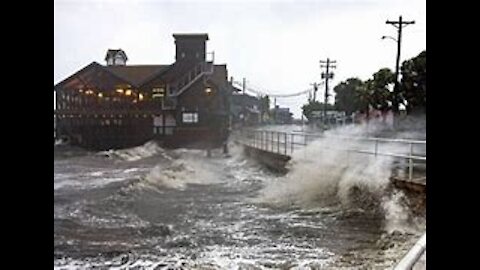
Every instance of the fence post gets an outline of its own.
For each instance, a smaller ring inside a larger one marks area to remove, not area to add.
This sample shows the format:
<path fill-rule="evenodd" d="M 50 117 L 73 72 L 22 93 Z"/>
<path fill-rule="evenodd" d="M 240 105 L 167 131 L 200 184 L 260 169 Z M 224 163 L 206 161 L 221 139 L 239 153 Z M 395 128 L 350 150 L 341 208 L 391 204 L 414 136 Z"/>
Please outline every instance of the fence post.
<path fill-rule="evenodd" d="M 287 134 L 285 131 L 284 136 L 284 143 L 285 149 L 284 150 L 284 154 L 287 155 Z"/>
<path fill-rule="evenodd" d="M 413 152 L 413 143 L 410 143 L 410 147 L 409 164 L 409 180 L 410 182 L 413 178 L 413 158 L 412 160 Z"/>
<path fill-rule="evenodd" d="M 294 148 L 294 133 L 292 133 L 291 136 L 291 154 L 293 154 Z"/>
<path fill-rule="evenodd" d="M 250 134 L 251 134 L 250 137 L 250 146 L 253 147 L 254 147 L 254 140 L 255 142 L 254 138 L 255 134 L 253 131 L 253 129 Z"/>
<path fill-rule="evenodd" d="M 260 149 L 263 150 L 263 131 L 260 131 Z"/>
<path fill-rule="evenodd" d="M 280 154 L 280 132 L 277 132 L 277 153 Z"/>
<path fill-rule="evenodd" d="M 274 152 L 274 131 L 271 131 L 271 152 Z"/>
<path fill-rule="evenodd" d="M 307 146 L 307 141 L 306 143 L 307 138 L 307 134 L 305 134 L 303 135 L 304 139 L 304 143 L 303 147 L 304 145 L 303 149 L 304 155 L 304 159 L 306 159 L 307 153 L 306 154 L 307 149 L 306 144 Z"/>
<path fill-rule="evenodd" d="M 264 150 L 268 150 L 268 131 L 264 131 Z"/>
<path fill-rule="evenodd" d="M 378 146 L 378 140 L 375 140 L 375 158 L 377 156 Z"/>

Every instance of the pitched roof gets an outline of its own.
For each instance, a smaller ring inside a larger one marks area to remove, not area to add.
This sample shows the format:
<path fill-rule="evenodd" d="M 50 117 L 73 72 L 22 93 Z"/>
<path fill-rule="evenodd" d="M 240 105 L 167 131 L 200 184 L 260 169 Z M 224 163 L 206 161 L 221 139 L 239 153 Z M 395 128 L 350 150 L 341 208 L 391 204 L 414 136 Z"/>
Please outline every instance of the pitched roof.
<path fill-rule="evenodd" d="M 151 76 L 167 69 L 171 65 L 131 65 L 127 66 L 102 66 L 107 70 L 111 72 L 117 76 L 137 86 L 141 85 L 146 79 L 151 77 Z"/>

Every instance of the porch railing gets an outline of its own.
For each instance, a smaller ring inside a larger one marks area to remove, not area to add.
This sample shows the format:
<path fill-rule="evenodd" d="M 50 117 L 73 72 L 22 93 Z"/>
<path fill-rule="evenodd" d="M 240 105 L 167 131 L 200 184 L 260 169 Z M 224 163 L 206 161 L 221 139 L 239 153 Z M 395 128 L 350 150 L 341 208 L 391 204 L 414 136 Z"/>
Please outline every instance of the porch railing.
<path fill-rule="evenodd" d="M 172 84 L 177 90 L 175 94 L 173 95 L 177 96 L 187 89 L 195 82 L 204 75 L 214 74 L 213 73 L 213 69 L 214 67 L 213 62 L 200 62 L 192 69 L 180 78 L 179 80 Z"/>

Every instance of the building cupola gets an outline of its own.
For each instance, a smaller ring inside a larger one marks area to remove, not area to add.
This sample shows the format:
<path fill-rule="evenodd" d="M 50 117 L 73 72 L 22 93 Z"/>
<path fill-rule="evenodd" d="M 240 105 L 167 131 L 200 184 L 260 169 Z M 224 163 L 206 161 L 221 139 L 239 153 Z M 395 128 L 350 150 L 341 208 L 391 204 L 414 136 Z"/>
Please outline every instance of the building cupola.
<path fill-rule="evenodd" d="M 128 59 L 126 53 L 121 49 L 109 49 L 107 52 L 105 59 L 106 63 L 107 61 L 107 66 L 125 66 Z"/>
<path fill-rule="evenodd" d="M 206 42 L 208 39 L 208 34 L 172 34 L 175 39 L 176 49 L 176 56 L 175 60 L 178 62 L 202 62 L 206 60 Z"/>

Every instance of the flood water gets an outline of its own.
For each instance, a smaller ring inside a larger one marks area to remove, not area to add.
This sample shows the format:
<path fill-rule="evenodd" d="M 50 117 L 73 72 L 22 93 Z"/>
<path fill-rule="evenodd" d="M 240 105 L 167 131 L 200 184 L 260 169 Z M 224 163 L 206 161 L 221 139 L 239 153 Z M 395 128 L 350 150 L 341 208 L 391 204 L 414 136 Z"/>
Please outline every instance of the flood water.
<path fill-rule="evenodd" d="M 404 255 L 425 229 L 424 225 L 388 227 L 387 223 L 401 215 L 388 215 L 367 203 L 365 207 L 345 206 L 340 200 L 309 197 L 308 202 L 288 198 L 277 191 L 270 191 L 285 182 L 286 176 L 276 175 L 243 155 L 240 148 L 232 144 L 230 155 L 225 157 L 219 150 L 208 159 L 204 151 L 180 149 L 165 151 L 152 142 L 137 148 L 105 152 L 86 152 L 65 147 L 55 148 L 54 171 L 54 269 L 385 269 L 390 267 Z M 305 183 L 291 178 L 290 185 L 296 187 Z M 382 203 L 387 206 L 395 197 L 384 197 Z"/>

